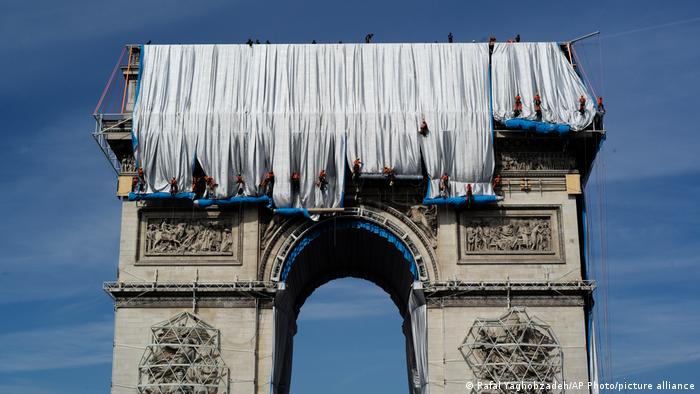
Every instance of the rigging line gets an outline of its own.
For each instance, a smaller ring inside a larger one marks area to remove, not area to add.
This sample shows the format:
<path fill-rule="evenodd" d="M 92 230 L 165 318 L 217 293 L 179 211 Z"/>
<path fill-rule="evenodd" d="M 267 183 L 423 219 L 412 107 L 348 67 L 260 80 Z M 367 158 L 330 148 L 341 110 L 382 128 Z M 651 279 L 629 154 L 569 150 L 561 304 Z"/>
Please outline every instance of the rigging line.
<path fill-rule="evenodd" d="M 643 32 L 665 28 L 688 24 L 700 21 L 700 17 L 691 18 L 682 20 L 674 21 L 662 24 L 648 26 L 606 35 L 602 35 L 601 39 L 603 38 L 608 39 Z"/>
<path fill-rule="evenodd" d="M 607 157 L 604 151 L 602 157 L 602 166 L 601 166 L 603 185 L 603 231 L 604 231 L 602 239 L 603 246 L 601 258 L 603 263 L 605 279 L 605 293 L 606 297 L 605 304 L 605 318 L 606 352 L 608 360 L 609 375 L 613 376 L 612 355 L 612 349 L 610 336 L 609 317 L 610 319 L 609 298 L 608 293 L 610 286 L 609 274 L 607 260 L 608 247 L 607 226 L 608 214 L 606 201 L 607 191 L 607 183 L 606 179 L 607 167 Z"/>
<path fill-rule="evenodd" d="M 126 51 L 126 47 L 123 47 L 120 55 L 114 67 L 110 77 L 102 92 L 102 93 L 93 113 L 93 114 L 97 114 L 110 87 L 113 81 L 117 71 L 119 68 L 124 55 Z"/>
<path fill-rule="evenodd" d="M 584 67 L 583 67 L 579 57 L 575 48 L 573 46 L 572 48 L 572 53 L 576 62 L 579 66 L 584 78 L 584 83 L 587 82 L 589 87 L 592 92 L 594 96 L 594 100 L 598 96 L 592 84 L 590 79 L 587 74 Z"/>
<path fill-rule="evenodd" d="M 601 261 L 602 275 L 604 279 L 604 290 L 603 317 L 605 326 L 602 334 L 605 338 L 605 365 L 607 369 L 607 374 L 612 380 L 613 376 L 612 354 L 609 305 L 609 268 L 607 262 L 607 203 L 606 199 L 607 193 L 606 176 L 606 156 L 605 152 L 601 150 L 600 174 L 601 180 L 601 233 L 600 237 L 601 247 Z"/>

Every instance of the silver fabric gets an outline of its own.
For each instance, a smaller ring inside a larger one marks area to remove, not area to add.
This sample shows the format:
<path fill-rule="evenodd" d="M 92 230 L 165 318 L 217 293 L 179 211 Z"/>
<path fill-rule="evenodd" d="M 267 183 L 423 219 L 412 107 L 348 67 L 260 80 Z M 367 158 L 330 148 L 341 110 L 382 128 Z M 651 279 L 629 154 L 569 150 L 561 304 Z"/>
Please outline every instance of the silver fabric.
<path fill-rule="evenodd" d="M 557 43 L 496 43 L 491 58 L 492 69 L 493 113 L 495 119 L 502 121 L 513 118 L 515 96 L 520 94 L 522 103 L 522 111 L 521 118 L 535 120 L 534 97 L 538 92 L 542 102 L 542 120 L 550 123 L 567 124 L 575 131 L 583 129 L 592 123 L 595 113 L 595 104 L 589 95 L 583 83 L 559 47 Z M 579 114 L 579 99 L 582 94 L 587 99 L 584 115 Z"/>
<path fill-rule="evenodd" d="M 418 394 L 429 394 L 429 384 L 427 346 L 427 307 L 425 297 L 419 281 L 416 286 L 412 289 L 409 298 L 408 312 L 410 313 L 411 334 L 412 346 L 415 357 L 415 367 L 414 392 Z"/>
<path fill-rule="evenodd" d="M 358 157 L 363 161 L 363 173 L 381 173 L 384 167 L 392 167 L 398 174 L 421 175 L 421 152 L 432 180 L 447 172 L 454 184 L 450 189 L 450 196 L 464 195 L 466 183 L 472 183 L 474 194 L 492 194 L 489 181 L 493 171 L 493 158 L 488 105 L 488 49 L 486 44 L 336 44 L 328 45 L 210 45 L 144 46 L 140 92 L 134 115 L 134 130 L 137 143 L 137 158 L 144 169 L 148 192 L 169 191 L 169 179 L 176 177 L 180 191 L 191 191 L 192 167 L 195 159 L 219 185 L 213 199 L 235 195 L 237 173 L 245 177 L 245 195 L 261 195 L 260 182 L 269 170 L 275 173 L 274 203 L 279 207 L 338 207 L 341 203 L 345 171 Z M 301 179 L 298 192 L 294 191 L 290 179 L 292 172 L 300 172 Z M 319 188 L 318 177 L 322 169 L 327 173 L 328 187 Z M 427 121 L 430 132 L 424 137 L 417 133 L 422 120 Z M 438 195 L 436 180 L 430 196 Z"/>
<path fill-rule="evenodd" d="M 467 194 L 467 185 L 471 186 L 473 194 L 494 195 L 490 180 L 493 174 L 494 162 L 489 95 L 489 52 L 487 44 L 450 44 L 448 45 L 431 45 L 426 48 L 421 61 L 417 63 L 416 77 L 419 93 L 416 99 L 429 129 L 427 135 L 419 139 L 427 172 L 431 179 L 429 197 L 434 198 L 440 195 L 439 184 L 441 175 L 448 174 L 450 187 L 445 194 L 450 197 L 463 196 Z"/>

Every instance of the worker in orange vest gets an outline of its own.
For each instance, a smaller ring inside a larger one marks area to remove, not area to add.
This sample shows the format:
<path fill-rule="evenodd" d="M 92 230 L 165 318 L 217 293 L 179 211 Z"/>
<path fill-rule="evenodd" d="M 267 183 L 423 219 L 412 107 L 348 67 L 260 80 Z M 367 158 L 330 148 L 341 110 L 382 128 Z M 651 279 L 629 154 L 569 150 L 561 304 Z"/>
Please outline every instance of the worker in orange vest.
<path fill-rule="evenodd" d="M 319 174 L 318 178 L 317 183 L 316 183 L 320 190 L 323 192 L 327 190 L 328 183 L 327 178 L 327 173 L 325 169 L 322 169 Z"/>
<path fill-rule="evenodd" d="M 243 195 L 244 193 L 245 184 L 244 179 L 241 173 L 238 173 L 236 176 L 237 191 L 237 195 Z"/>
<path fill-rule="evenodd" d="M 173 195 L 177 194 L 178 192 L 178 187 L 177 180 L 174 176 L 169 182 L 170 188 L 170 194 Z"/>
<path fill-rule="evenodd" d="M 444 198 L 448 197 L 450 184 L 449 186 L 449 176 L 446 172 L 441 176 L 440 180 L 439 185 L 440 196 Z"/>
<path fill-rule="evenodd" d="M 542 110 L 541 105 L 542 103 L 541 98 L 539 94 L 534 95 L 534 107 L 537 121 L 542 121 Z"/>
<path fill-rule="evenodd" d="M 585 113 L 586 99 L 582 94 L 579 99 L 579 108 L 578 112 L 583 116 Z"/>
<path fill-rule="evenodd" d="M 513 117 L 516 118 L 520 116 L 522 112 L 522 104 L 521 97 L 518 93 L 515 97 L 515 104 L 513 113 Z"/>
<path fill-rule="evenodd" d="M 263 193 L 269 197 L 272 197 L 273 188 L 274 184 L 274 172 L 272 171 L 268 171 L 270 172 L 267 172 L 260 185 L 260 186 L 263 190 Z"/>
<path fill-rule="evenodd" d="M 429 131 L 428 127 L 427 122 L 423 119 L 420 126 L 419 130 L 419 134 L 423 135 L 421 136 L 425 136 L 427 135 Z"/>

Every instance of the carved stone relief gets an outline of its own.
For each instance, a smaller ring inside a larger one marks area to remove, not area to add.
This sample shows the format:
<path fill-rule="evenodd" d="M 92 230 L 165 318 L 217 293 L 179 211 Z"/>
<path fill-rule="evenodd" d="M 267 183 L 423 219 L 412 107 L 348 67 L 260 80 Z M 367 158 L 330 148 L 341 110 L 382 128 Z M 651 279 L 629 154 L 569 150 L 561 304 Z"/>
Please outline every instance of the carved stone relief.
<path fill-rule="evenodd" d="M 240 237 L 243 233 L 239 227 L 239 217 L 235 214 L 227 215 L 203 212 L 196 215 L 189 214 L 165 215 L 154 212 L 145 212 L 142 216 L 141 233 L 140 262 L 154 262 L 171 260 L 176 262 L 181 260 L 193 263 L 210 261 L 211 260 L 232 263 L 240 262 L 241 242 Z"/>
<path fill-rule="evenodd" d="M 120 162 L 120 172 L 123 173 L 136 173 L 137 168 L 136 170 L 135 160 L 133 156 L 127 156 L 123 158 L 122 158 Z"/>
<path fill-rule="evenodd" d="M 512 152 L 500 152 L 500 158 L 499 167 L 501 171 L 568 171 L 576 168 L 576 163 L 575 158 L 564 152 Z"/>
<path fill-rule="evenodd" d="M 232 249 L 233 241 L 231 231 L 231 219 L 216 220 L 206 219 L 188 219 L 150 218 L 148 222 L 146 232 L 145 255 L 174 255 L 178 256 L 191 255 L 232 255 Z"/>
<path fill-rule="evenodd" d="M 553 259 L 562 262 L 558 210 L 550 209 L 510 209 L 461 212 L 459 219 L 460 254 L 462 262 L 500 262 L 530 260 L 534 260 L 551 263 Z"/>
<path fill-rule="evenodd" d="M 532 217 L 528 218 L 502 218 L 492 217 L 473 219 L 466 227 L 466 253 L 499 252 L 551 252 L 551 226 L 549 218 Z"/>
<path fill-rule="evenodd" d="M 495 390 L 472 390 L 471 392 L 507 393 L 514 392 L 506 386 L 499 386 L 499 383 L 516 382 L 525 386 L 521 393 L 561 393 L 562 389 L 540 389 L 548 386 L 557 386 L 563 384 L 563 350 L 550 325 L 535 317 L 531 317 L 525 308 L 511 308 L 501 317 L 493 319 L 477 318 L 469 330 L 465 339 L 459 349 L 474 375 L 475 380 L 473 386 L 477 387 L 479 383 L 493 386 Z"/>
<path fill-rule="evenodd" d="M 437 233 L 437 206 L 413 205 L 407 210 L 406 216 L 428 235 L 435 238 Z"/>

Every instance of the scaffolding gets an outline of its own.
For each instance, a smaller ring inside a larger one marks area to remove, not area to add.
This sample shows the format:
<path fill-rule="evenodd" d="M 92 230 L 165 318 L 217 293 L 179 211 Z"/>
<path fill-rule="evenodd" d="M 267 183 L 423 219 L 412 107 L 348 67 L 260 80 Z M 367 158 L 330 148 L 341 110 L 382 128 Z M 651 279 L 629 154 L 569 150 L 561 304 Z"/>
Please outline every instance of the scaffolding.
<path fill-rule="evenodd" d="M 563 382 L 563 351 L 550 326 L 537 318 L 530 317 L 525 308 L 511 308 L 502 316 L 495 319 L 476 319 L 459 349 L 474 375 L 475 381 L 473 387 L 482 389 L 473 391 L 481 393 L 561 393 Z"/>
<path fill-rule="evenodd" d="M 205 394 L 228 393 L 229 379 L 229 370 L 221 358 L 220 349 L 220 335 L 219 330 L 209 325 L 196 316 L 188 312 L 182 312 L 167 320 L 152 326 L 152 342 L 148 345 L 139 365 L 139 375 L 138 394 Z"/>

